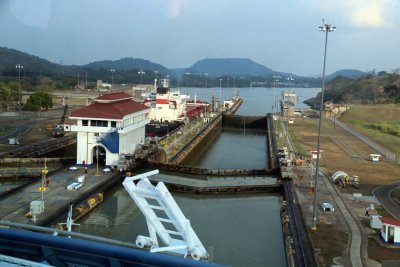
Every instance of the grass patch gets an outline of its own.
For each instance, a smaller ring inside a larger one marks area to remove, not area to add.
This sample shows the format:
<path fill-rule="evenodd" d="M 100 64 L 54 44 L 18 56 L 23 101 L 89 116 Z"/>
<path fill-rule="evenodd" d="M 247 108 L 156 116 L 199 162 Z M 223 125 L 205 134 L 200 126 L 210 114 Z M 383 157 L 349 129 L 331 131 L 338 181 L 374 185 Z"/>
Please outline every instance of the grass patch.
<path fill-rule="evenodd" d="M 9 134 L 15 130 L 13 127 L 3 126 L 1 126 L 0 129 L 0 136 L 4 136 Z"/>
<path fill-rule="evenodd" d="M 283 133 L 283 129 L 280 121 L 276 120 L 273 121 L 275 133 L 277 134 L 276 137 L 277 146 L 279 147 L 283 147 L 287 146 L 287 143 L 285 138 L 284 137 Z"/>
<path fill-rule="evenodd" d="M 350 109 L 344 113 L 342 115 L 339 119 L 343 122 L 352 126 L 356 130 L 372 139 L 377 141 L 379 144 L 400 156 L 400 105 L 352 105 Z"/>
<path fill-rule="evenodd" d="M 291 139 L 297 156 L 301 156 L 303 158 L 307 156 L 308 156 L 309 153 L 305 150 L 301 144 L 301 142 L 297 137 L 295 133 L 293 128 L 290 127 L 289 130 L 289 134 Z"/>

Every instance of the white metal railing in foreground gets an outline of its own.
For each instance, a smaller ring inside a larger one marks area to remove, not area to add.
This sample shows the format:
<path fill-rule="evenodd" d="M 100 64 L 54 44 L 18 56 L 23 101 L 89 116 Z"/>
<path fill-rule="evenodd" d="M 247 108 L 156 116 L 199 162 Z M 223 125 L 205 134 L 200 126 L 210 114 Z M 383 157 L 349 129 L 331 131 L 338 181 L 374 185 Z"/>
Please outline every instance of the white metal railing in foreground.
<path fill-rule="evenodd" d="M 185 256 L 189 255 L 196 260 L 203 258 L 208 259 L 208 254 L 201 242 L 192 228 L 189 221 L 184 215 L 163 182 L 159 182 L 157 186 L 153 186 L 147 177 L 158 174 L 159 170 L 156 170 L 134 176 L 125 178 L 123 185 L 133 200 L 145 216 L 149 232 L 150 237 L 139 235 L 136 239 L 136 245 L 141 248 L 150 247 L 150 252 L 171 252 Z M 159 247 L 157 235 L 165 245 L 165 247 Z"/>

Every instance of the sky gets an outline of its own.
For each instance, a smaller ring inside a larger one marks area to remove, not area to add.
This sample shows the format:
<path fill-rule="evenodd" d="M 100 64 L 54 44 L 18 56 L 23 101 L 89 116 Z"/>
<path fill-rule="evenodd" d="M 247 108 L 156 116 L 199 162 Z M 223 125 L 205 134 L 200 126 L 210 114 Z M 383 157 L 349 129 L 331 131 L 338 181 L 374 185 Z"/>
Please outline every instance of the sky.
<path fill-rule="evenodd" d="M 322 75 L 325 38 L 325 33 L 317 30 L 324 22 L 337 27 L 337 31 L 328 33 L 327 74 L 342 69 L 358 69 L 362 71 L 380 70 L 391 71 L 400 68 L 400 0 L 218 0 L 4 0 L 0 0 L 0 46 L 16 49 L 57 63 L 81 65 L 100 60 L 114 60 L 126 57 L 143 58 L 163 65 L 168 68 L 182 68 L 189 67 L 199 60 L 207 58 L 249 58 L 276 71 L 288 72 L 300 75 Z"/>

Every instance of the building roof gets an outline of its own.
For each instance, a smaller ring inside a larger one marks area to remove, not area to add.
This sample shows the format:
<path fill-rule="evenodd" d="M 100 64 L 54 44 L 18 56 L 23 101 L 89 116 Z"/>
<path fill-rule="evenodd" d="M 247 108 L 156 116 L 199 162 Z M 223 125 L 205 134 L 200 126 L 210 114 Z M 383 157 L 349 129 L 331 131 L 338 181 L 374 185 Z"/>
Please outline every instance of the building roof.
<path fill-rule="evenodd" d="M 389 218 L 382 217 L 381 220 L 383 224 L 387 224 L 400 227 L 400 221 L 398 220 L 393 219 Z"/>
<path fill-rule="evenodd" d="M 116 93 L 103 94 L 98 97 L 94 99 L 94 102 L 112 102 L 119 101 L 127 99 L 132 99 L 132 96 L 124 92 L 114 92 Z"/>
<path fill-rule="evenodd" d="M 149 109 L 150 108 L 145 105 L 137 102 L 131 99 L 130 95 L 123 93 L 111 93 L 113 94 L 103 95 L 96 99 L 112 100 L 110 103 L 109 101 L 103 102 L 95 102 L 85 107 L 78 110 L 74 111 L 70 114 L 70 118 L 83 118 L 106 119 L 123 119 L 124 116 Z M 126 96 L 130 97 L 127 100 Z"/>

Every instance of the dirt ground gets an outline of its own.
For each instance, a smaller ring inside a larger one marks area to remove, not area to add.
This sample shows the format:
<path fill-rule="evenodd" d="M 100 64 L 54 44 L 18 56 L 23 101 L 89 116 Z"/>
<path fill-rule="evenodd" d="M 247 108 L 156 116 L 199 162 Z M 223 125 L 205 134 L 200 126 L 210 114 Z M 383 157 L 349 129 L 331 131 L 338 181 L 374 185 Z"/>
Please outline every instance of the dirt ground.
<path fill-rule="evenodd" d="M 359 189 L 350 186 L 339 190 L 346 200 L 346 205 L 352 209 L 352 213 L 357 217 L 360 222 L 366 221 L 364 229 L 371 240 L 379 239 L 379 232 L 369 228 L 369 218 L 365 216 L 365 210 L 372 202 L 381 216 L 390 217 L 371 195 L 372 190 L 382 184 L 398 181 L 400 174 L 399 166 L 383 161 L 377 163 L 371 161 L 369 154 L 376 153 L 369 146 L 355 138 L 331 122 L 325 122 L 322 127 L 330 133 L 321 132 L 321 150 L 323 150 L 321 160 L 321 168 L 326 174 L 341 170 L 350 175 L 357 175 L 360 179 Z M 343 253 L 348 245 L 349 228 L 339 212 L 335 211 L 334 213 L 320 213 L 318 231 L 310 232 L 311 240 L 316 251 L 319 266 L 329 266 L 335 263 L 347 266 L 348 255 Z M 317 131 L 318 121 L 314 119 L 299 120 L 289 126 L 294 139 L 305 153 L 317 148 Z M 305 203 L 312 203 L 311 184 L 315 174 L 303 167 L 297 167 L 296 172 L 302 179 L 295 179 L 296 188 L 304 197 Z M 394 249 L 388 249 L 376 242 L 370 241 L 368 248 L 368 257 L 379 262 L 389 259 L 385 256 L 389 252 L 391 260 L 400 260 L 400 248 Z M 324 191 L 319 191 L 319 201 L 325 200 L 332 201 Z M 332 134 L 340 139 L 340 145 L 330 136 Z M 361 193 L 363 197 L 355 198 L 352 193 Z M 391 196 L 400 196 L 400 190 L 398 190 Z M 311 215 L 308 220 L 312 220 Z"/>

